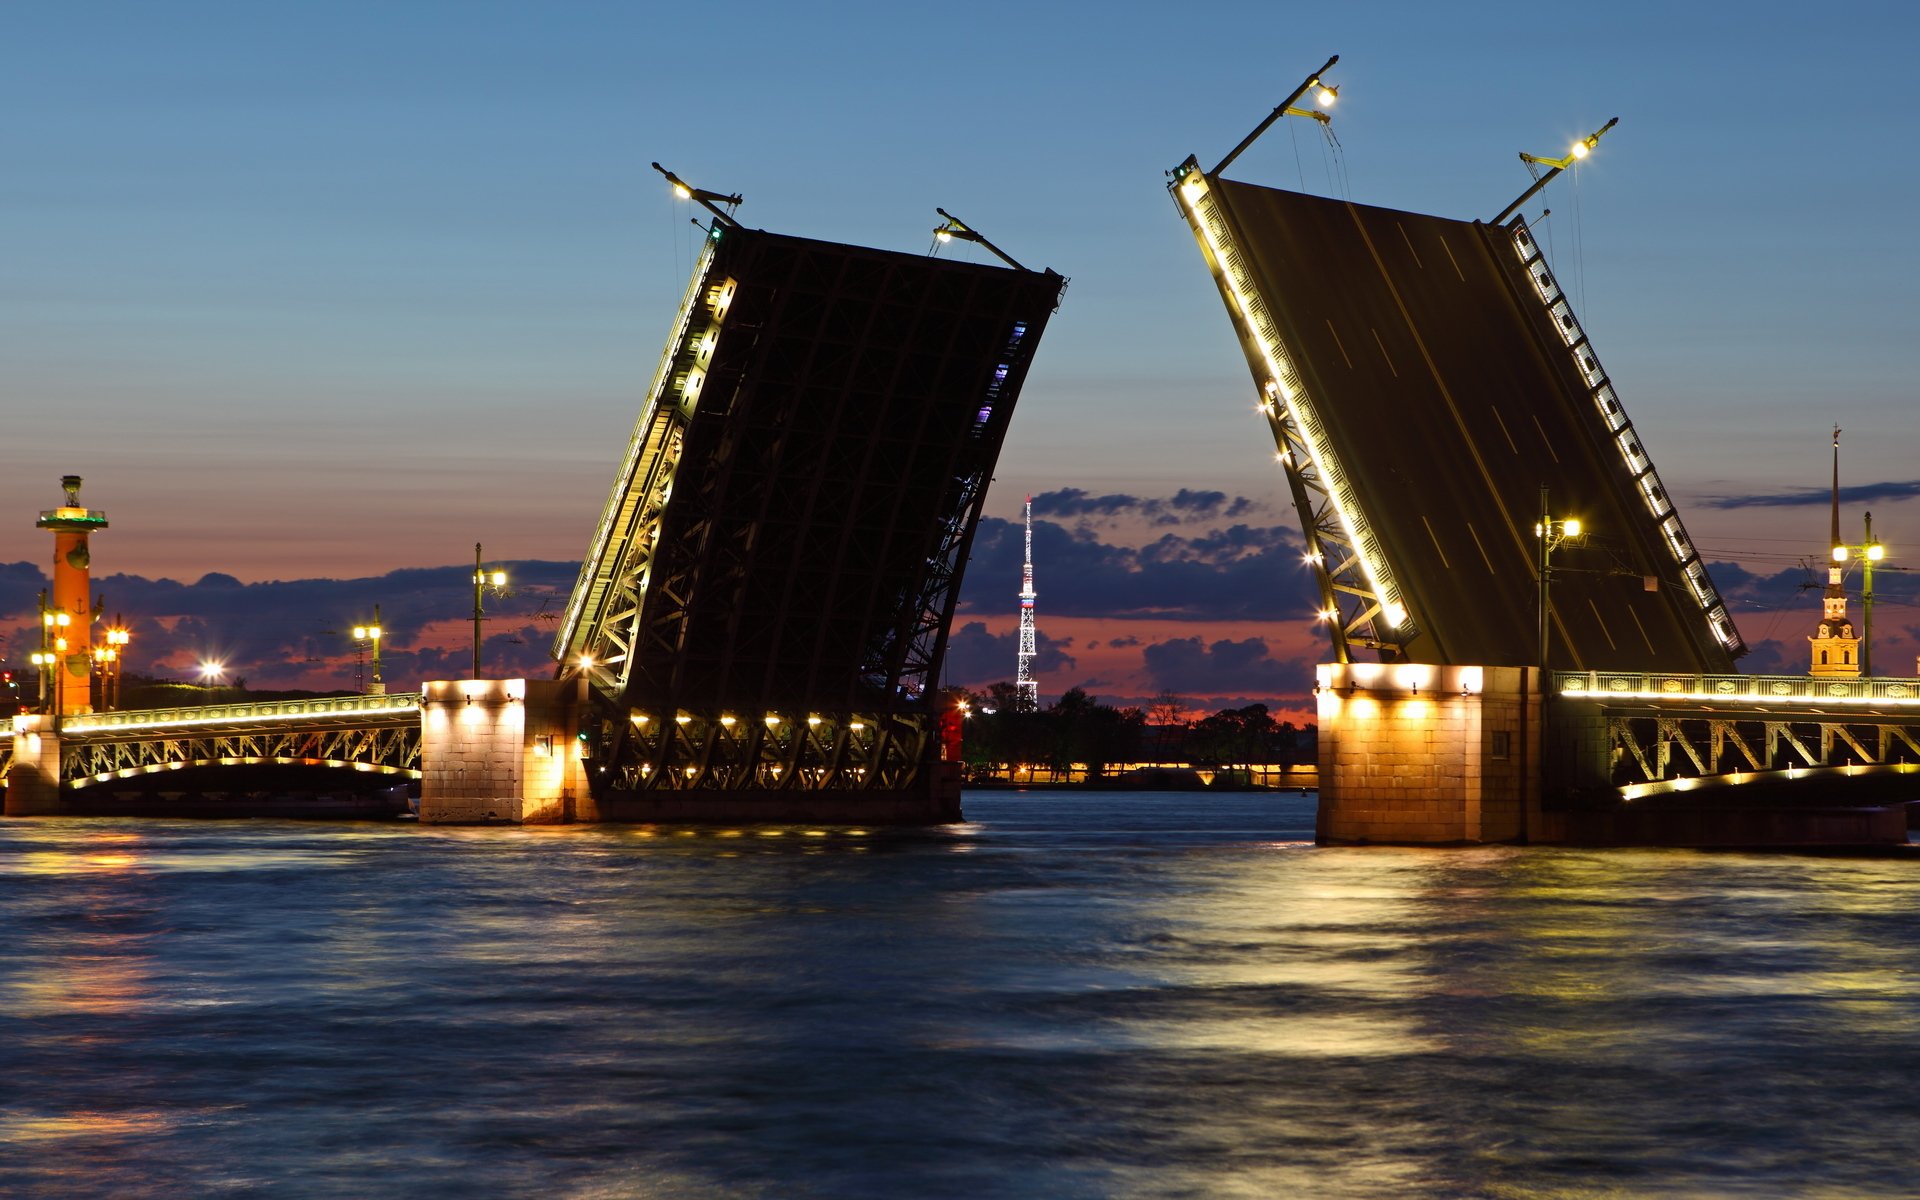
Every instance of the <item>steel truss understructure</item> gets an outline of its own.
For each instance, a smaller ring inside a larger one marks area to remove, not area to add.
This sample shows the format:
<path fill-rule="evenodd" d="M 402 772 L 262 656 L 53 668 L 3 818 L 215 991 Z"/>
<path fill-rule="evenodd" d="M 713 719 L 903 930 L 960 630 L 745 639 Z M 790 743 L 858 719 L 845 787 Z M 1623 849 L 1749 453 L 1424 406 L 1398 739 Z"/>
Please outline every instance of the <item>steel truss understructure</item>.
<path fill-rule="evenodd" d="M 1612 784 L 1630 797 L 1657 791 L 1684 791 L 1703 782 L 1735 784 L 1797 778 L 1809 771 L 1920 773 L 1920 680 L 1873 678 L 1833 680 L 1799 676 L 1668 676 L 1591 672 L 1557 674 L 1555 706 L 1568 705 L 1574 714 L 1597 709 L 1604 717 Z"/>
<path fill-rule="evenodd" d="M 136 711 L 111 714 L 119 725 L 69 725 L 60 733 L 62 786 L 77 790 L 190 767 L 279 765 L 332 768 L 410 778 L 420 778 L 421 724 L 417 707 L 395 703 L 370 712 L 307 712 L 269 713 L 270 705 L 255 706 L 263 716 L 220 719 L 140 721 L 151 714 Z M 406 701 L 414 697 L 382 697 L 383 701 Z"/>
<path fill-rule="evenodd" d="M 1689 716 L 1616 714 L 1607 716 L 1608 737 L 1615 752 L 1614 784 L 1621 786 L 1715 776 L 1734 777 L 1757 773 L 1782 773 L 1819 767 L 1920 765 L 1920 717 L 1822 715 L 1824 716 L 1703 714 Z"/>
<path fill-rule="evenodd" d="M 1295 356 L 1282 340 L 1232 218 L 1218 201 L 1196 158 L 1190 158 L 1173 172 L 1169 188 L 1190 224 L 1227 306 L 1237 335 L 1256 378 L 1259 408 L 1268 422 L 1295 507 L 1302 521 L 1306 552 L 1318 584 L 1321 619 L 1327 627 L 1336 662 L 1349 663 L 1355 647 L 1377 650 L 1384 662 L 1402 659 L 1402 647 L 1417 635 L 1390 568 L 1354 491 L 1328 443 Z"/>
<path fill-rule="evenodd" d="M 563 671 L 586 670 L 598 716 L 589 751 L 595 788 L 618 792 L 912 789 L 935 752 L 930 708 L 964 563 L 1021 384 L 1065 282 L 1060 275 L 867 249 L 767 233 L 717 218 L 709 233 L 553 647 Z"/>

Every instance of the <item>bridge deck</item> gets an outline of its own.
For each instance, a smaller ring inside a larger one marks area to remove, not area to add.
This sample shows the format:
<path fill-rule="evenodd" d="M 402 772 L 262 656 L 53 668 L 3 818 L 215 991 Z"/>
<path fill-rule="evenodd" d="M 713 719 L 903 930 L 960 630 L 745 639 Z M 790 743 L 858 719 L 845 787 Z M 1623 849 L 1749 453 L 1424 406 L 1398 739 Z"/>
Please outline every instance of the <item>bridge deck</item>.
<path fill-rule="evenodd" d="M 1405 651 L 1413 662 L 1524 665 L 1537 659 L 1535 559 L 1540 486 L 1548 485 L 1555 516 L 1579 516 L 1592 535 L 1584 547 L 1564 546 L 1555 554 L 1553 666 L 1727 671 L 1738 636 L 1713 624 L 1718 601 L 1605 378 L 1543 264 L 1522 259 L 1532 247 L 1508 229 L 1367 206 L 1208 177 L 1204 185 L 1302 380 L 1301 405 L 1309 405 L 1350 491 L 1347 502 L 1363 514 L 1416 632 Z"/>

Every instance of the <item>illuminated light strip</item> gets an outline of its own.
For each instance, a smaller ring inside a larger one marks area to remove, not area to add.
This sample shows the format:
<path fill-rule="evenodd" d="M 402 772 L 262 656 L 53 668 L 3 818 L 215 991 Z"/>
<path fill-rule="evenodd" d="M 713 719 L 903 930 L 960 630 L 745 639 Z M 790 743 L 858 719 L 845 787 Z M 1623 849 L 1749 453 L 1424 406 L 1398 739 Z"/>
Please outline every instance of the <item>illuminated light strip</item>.
<path fill-rule="evenodd" d="M 1901 762 L 1897 763 L 1857 763 L 1808 765 L 1762 771 L 1746 770 L 1718 775 L 1684 776 L 1663 780 L 1624 785 L 1619 789 L 1622 799 L 1630 802 L 1650 797 L 1707 788 L 1716 790 L 1743 787 L 1750 783 L 1778 782 L 1783 779 L 1791 781 L 1808 776 L 1852 776 L 1881 773 L 1912 774 L 1920 770 L 1920 764 Z"/>
<path fill-rule="evenodd" d="M 412 779 L 424 779 L 422 770 L 407 768 L 371 766 L 347 760 L 276 757 L 248 757 L 239 759 L 179 761 L 126 768 L 73 779 L 68 783 L 74 789 L 131 778 L 141 775 L 162 773 L 195 766 L 228 765 L 305 765 L 380 772 L 394 776 Z"/>
<path fill-rule="evenodd" d="M 1595 700 L 1658 700 L 1798 706 L 1833 705 L 1874 705 L 1892 707 L 1920 707 L 1920 680 L 1841 680 L 1804 676 L 1721 675 L 1715 676 L 1610 675 L 1596 672 L 1560 674 L 1555 681 L 1559 694 L 1572 698 Z M 1687 681 L 1678 689 L 1647 687 L 1647 680 Z M 1705 690 L 1720 684 L 1734 684 L 1734 690 Z M 1628 687 L 1616 689 L 1611 684 L 1629 680 Z M 1900 688 L 1899 694 L 1885 694 L 1891 688 Z M 1845 690 L 1836 694 L 1830 690 L 1836 686 Z M 1786 691 L 1770 690 L 1783 685 Z"/>
<path fill-rule="evenodd" d="M 1791 706 L 1849 705 L 1891 707 L 1920 707 L 1920 697 L 1838 696 L 1793 696 L 1692 692 L 1646 691 L 1589 691 L 1583 688 L 1568 688 L 1561 691 L 1561 695 L 1571 698 L 1599 700 L 1661 700 L 1681 702 L 1712 702 L 1728 704 Z"/>
<path fill-rule="evenodd" d="M 1367 551 L 1378 542 L 1360 512 L 1348 508 L 1342 497 L 1351 494 L 1351 486 L 1322 443 L 1314 407 L 1303 388 L 1297 390 L 1287 381 L 1301 377 L 1292 359 L 1277 337 L 1269 338 L 1254 319 L 1245 296 L 1259 294 L 1249 281 L 1238 278 L 1221 246 L 1229 237 L 1224 228 L 1216 231 L 1214 226 L 1225 221 L 1207 219 L 1200 211 L 1199 201 L 1208 192 L 1203 171 L 1192 171 L 1175 189 L 1188 211 L 1190 221 L 1199 229 L 1222 281 L 1227 285 L 1230 303 L 1259 349 L 1268 369 L 1268 381 L 1278 389 L 1315 466 L 1324 475 L 1330 504 L 1366 579 L 1380 601 L 1381 616 L 1389 626 L 1397 629 L 1411 624 L 1397 585 L 1384 565 Z"/>
<path fill-rule="evenodd" d="M 300 721 L 420 713 L 418 701 L 412 703 L 371 708 L 337 709 L 314 711 L 271 712 L 248 715 L 233 714 L 205 717 L 123 721 L 111 723 L 97 723 L 69 720 L 62 725 L 61 733 L 111 733 L 127 730 L 196 727 L 224 724 L 290 723 Z"/>
<path fill-rule="evenodd" d="M 1628 474 L 1640 491 L 1652 517 L 1660 524 L 1664 539 L 1717 640 L 1736 655 L 1745 647 L 1682 524 L 1665 488 L 1600 363 L 1589 339 L 1536 243 L 1522 223 L 1514 225 L 1511 239 L 1523 266 L 1534 283 L 1534 289 L 1565 344 L 1623 458 Z"/>
<path fill-rule="evenodd" d="M 601 579 L 601 563 L 612 543 L 615 522 L 627 508 L 628 499 L 636 483 L 634 472 L 647 441 L 655 411 L 672 380 L 672 366 L 688 334 L 688 329 L 705 292 L 718 240 L 705 238 L 677 314 L 673 334 L 668 340 L 647 392 L 648 397 L 632 434 L 615 489 L 610 494 L 592 541 L 593 552 L 587 557 L 554 643 L 556 657 L 566 657 L 594 584 Z M 726 293 L 717 306 L 723 314 L 731 299 L 731 293 Z M 613 581 L 609 578 L 604 581 L 609 590 Z"/>

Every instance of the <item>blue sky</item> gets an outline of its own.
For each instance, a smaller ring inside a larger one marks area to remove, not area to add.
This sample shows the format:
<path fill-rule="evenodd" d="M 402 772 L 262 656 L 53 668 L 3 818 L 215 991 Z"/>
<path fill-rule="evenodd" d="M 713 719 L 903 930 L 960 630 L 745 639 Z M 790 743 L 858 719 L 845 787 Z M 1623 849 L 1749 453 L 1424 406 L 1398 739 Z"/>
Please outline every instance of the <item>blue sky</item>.
<path fill-rule="evenodd" d="M 701 186 L 744 193 L 743 221 L 787 232 L 923 251 L 940 204 L 1025 261 L 1073 279 L 1022 399 L 988 510 L 1010 519 L 1027 491 L 1166 497 L 1197 488 L 1273 503 L 1265 524 L 1289 520 L 1228 320 L 1162 178 L 1190 152 L 1210 166 L 1308 71 L 1338 52 L 1337 155 L 1308 122 L 1284 121 L 1234 167 L 1237 177 L 1447 215 L 1491 217 L 1528 183 L 1516 151 L 1550 154 L 1619 115 L 1593 160 L 1547 193 L 1554 263 L 1702 549 L 1768 574 L 1821 547 L 1821 509 L 1709 502 L 1820 486 L 1830 423 L 1846 426 L 1846 481 L 1861 485 L 1915 480 L 1911 373 L 1920 251 L 1911 124 L 1920 87 L 1909 58 L 1920 19 L 1896 4 L 1338 5 L 670 5 L 566 3 L 22 3 L 0 5 L 0 374 L 7 402 L 0 461 L 0 563 L 47 557 L 32 514 L 59 501 L 58 475 L 77 471 L 114 523 L 95 548 L 99 569 L 183 580 L 345 578 L 460 563 L 478 540 L 500 559 L 569 560 L 583 551 L 688 272 L 695 211 L 672 200 L 646 164 L 655 158 Z M 1920 501 L 1890 498 L 1874 511 L 1883 538 L 1920 547 Z M 1156 534 L 1114 522 L 1100 536 L 1136 546 Z"/>

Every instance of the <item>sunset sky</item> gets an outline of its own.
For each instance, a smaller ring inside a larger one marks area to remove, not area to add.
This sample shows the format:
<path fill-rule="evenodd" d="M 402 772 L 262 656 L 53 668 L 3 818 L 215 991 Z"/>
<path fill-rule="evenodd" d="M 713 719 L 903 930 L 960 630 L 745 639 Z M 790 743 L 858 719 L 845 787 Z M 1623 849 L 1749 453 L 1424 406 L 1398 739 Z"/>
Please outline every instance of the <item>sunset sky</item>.
<path fill-rule="evenodd" d="M 492 560 L 536 564 L 498 632 L 502 659 L 530 671 L 609 487 L 688 272 L 697 230 L 646 164 L 655 158 L 698 186 L 745 194 L 742 221 L 783 232 L 921 252 L 943 205 L 1025 262 L 1072 278 L 1021 399 L 955 629 L 952 681 L 979 684 L 1011 675 L 1021 497 L 1036 494 L 1045 695 L 1078 683 L 1120 701 L 1175 689 L 1202 706 L 1256 697 L 1297 705 L 1317 653 L 1289 508 L 1230 323 L 1163 179 L 1189 152 L 1211 165 L 1331 52 L 1342 89 L 1330 144 L 1310 122 L 1282 121 L 1230 172 L 1238 178 L 1461 218 L 1491 217 L 1529 183 L 1516 151 L 1553 154 L 1618 115 L 1596 155 L 1548 190 L 1541 239 L 1723 591 L 1755 652 L 1744 668 L 1800 670 L 1817 602 L 1797 564 L 1824 551 L 1828 428 L 1842 425 L 1847 536 L 1870 508 L 1893 567 L 1920 563 L 1920 487 L 1909 358 L 1920 316 L 1912 118 L 1920 86 L 1909 57 L 1920 19 L 1898 4 L 1330 5 L 1038 5 L 475 3 L 78 3 L 0 5 L 0 159 L 0 515 L 0 608 L 27 618 L 51 540 L 32 526 L 70 471 L 113 522 L 93 554 L 108 597 L 151 621 L 150 662 L 177 668 L 210 640 L 242 644 L 258 683 L 339 669 L 346 648 L 299 649 L 379 601 L 407 672 L 443 671 L 460 662 L 462 587 L 476 540 Z M 1903 572 L 1888 570 L 1875 628 L 1882 671 L 1912 670 L 1920 620 Z"/>

